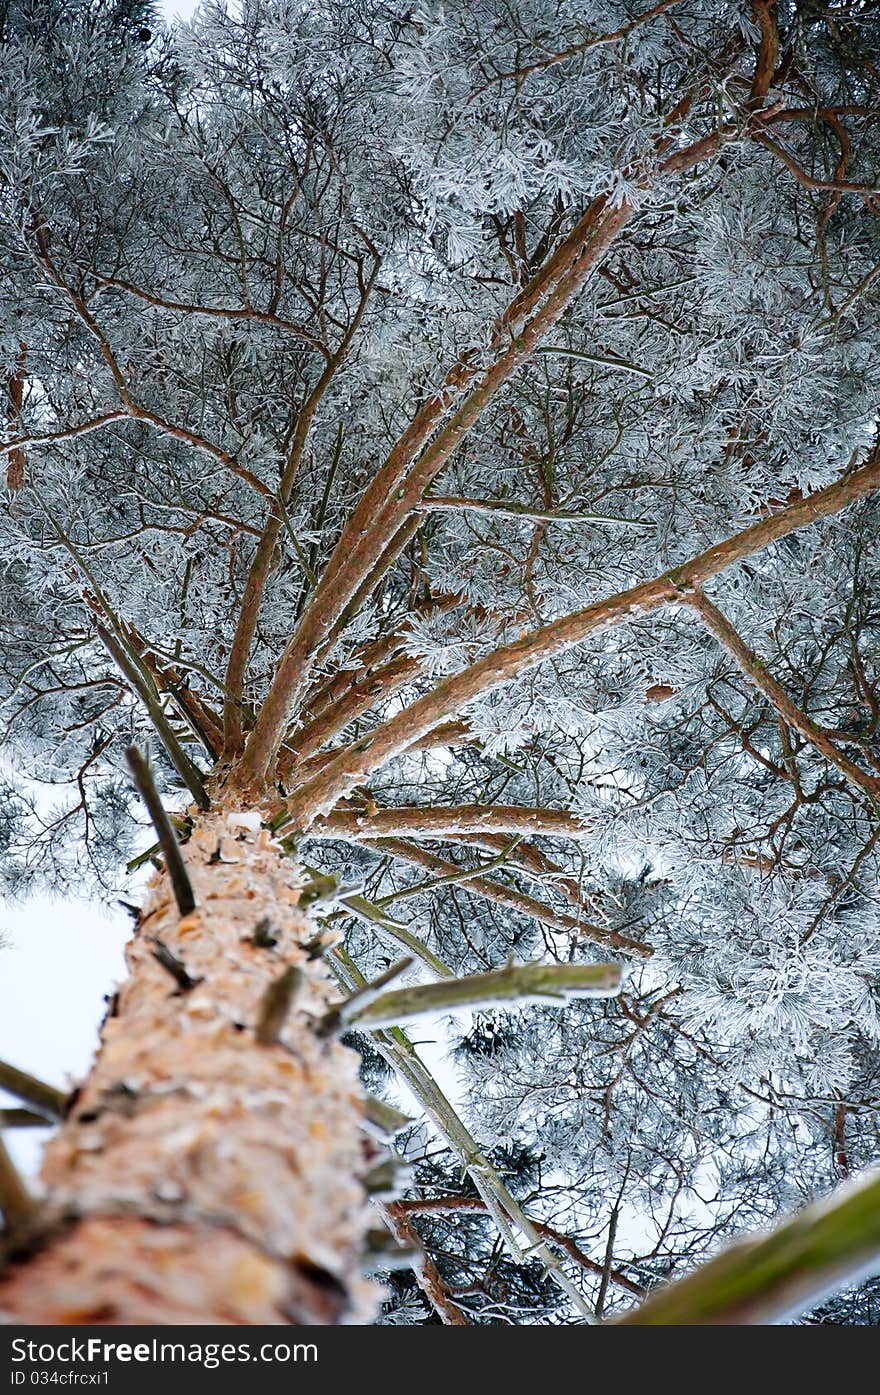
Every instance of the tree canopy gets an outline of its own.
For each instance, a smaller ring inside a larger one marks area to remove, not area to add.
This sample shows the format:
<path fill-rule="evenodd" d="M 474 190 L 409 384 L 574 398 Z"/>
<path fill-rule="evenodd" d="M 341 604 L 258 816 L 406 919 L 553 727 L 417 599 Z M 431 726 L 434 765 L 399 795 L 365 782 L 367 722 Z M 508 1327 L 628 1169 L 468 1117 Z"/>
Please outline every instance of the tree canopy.
<path fill-rule="evenodd" d="M 454 1027 L 464 1132 L 435 1115 L 403 1137 L 416 1173 L 395 1218 L 423 1236 L 442 1298 L 479 1322 L 561 1322 L 617 1310 L 730 1237 L 824 1193 L 876 1157 L 880 1029 L 880 550 L 877 339 L 880 314 L 880 9 L 875 0 L 445 0 L 259 0 L 203 5 L 192 23 L 165 30 L 147 3 L 10 0 L 0 7 L 0 349 L 8 488 L 0 517 L 0 695 L 5 773 L 0 813 L 0 885 L 13 897 L 44 886 L 114 896 L 143 845 L 143 817 L 122 754 L 133 741 L 149 748 L 173 809 L 253 800 L 316 878 L 315 908 L 339 940 L 336 968 L 349 987 L 387 967 L 404 945 L 422 976 L 485 973 L 514 959 L 624 965 L 616 998 L 484 1009 Z M 354 1030 L 371 1084 L 382 1092 L 392 1062 L 407 1082 L 406 1038 Z M 393 1277 L 387 1321 L 436 1321 L 407 1272 Z M 520 1206 L 557 1260 L 516 1241 L 492 1176 Z M 876 1286 L 825 1306 L 815 1321 L 871 1321 Z"/>

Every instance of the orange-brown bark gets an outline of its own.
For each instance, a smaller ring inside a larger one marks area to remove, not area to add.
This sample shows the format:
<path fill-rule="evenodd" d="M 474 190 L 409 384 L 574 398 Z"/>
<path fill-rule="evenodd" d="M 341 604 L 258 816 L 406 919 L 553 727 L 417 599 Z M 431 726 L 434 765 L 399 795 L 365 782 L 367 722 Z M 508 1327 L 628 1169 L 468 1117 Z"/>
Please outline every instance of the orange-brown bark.
<path fill-rule="evenodd" d="M 24 390 L 26 379 L 26 345 L 21 345 L 16 372 L 7 379 L 7 405 L 6 416 L 8 424 L 15 435 L 20 435 L 21 414 L 24 398 Z M 22 488 L 25 482 L 26 455 L 22 447 L 14 446 L 8 453 L 6 484 L 9 491 L 16 491 Z"/>
<path fill-rule="evenodd" d="M 369 1321 L 380 1291 L 360 1275 L 364 1239 L 372 1214 L 359 1178 L 369 1165 L 355 1053 L 312 1031 L 336 995 L 324 964 L 308 955 L 316 931 L 297 906 L 301 877 L 253 817 L 217 813 L 200 820 L 183 851 L 198 906 L 181 919 L 164 874 L 154 878 L 127 957 L 130 974 L 104 1024 L 98 1059 L 47 1153 L 43 1176 L 48 1192 L 45 1213 L 61 1219 L 46 1230 L 36 1254 L 9 1265 L 0 1278 L 0 1321 L 40 1323 L 324 1323 Z M 301 971 L 301 986 L 278 1041 L 260 1045 L 255 1032 L 267 990 L 289 966 Z M 182 963 L 194 986 L 183 991 L 154 955 L 158 940 Z"/>

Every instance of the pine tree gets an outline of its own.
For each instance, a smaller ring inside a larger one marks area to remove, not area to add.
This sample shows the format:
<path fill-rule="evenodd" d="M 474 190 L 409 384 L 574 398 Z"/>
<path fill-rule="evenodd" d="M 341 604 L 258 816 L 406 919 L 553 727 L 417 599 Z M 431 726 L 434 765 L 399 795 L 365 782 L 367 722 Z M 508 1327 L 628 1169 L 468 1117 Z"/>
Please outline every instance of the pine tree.
<path fill-rule="evenodd" d="M 759 1321 L 812 1309 L 815 1322 L 872 1310 L 872 1288 L 816 1308 L 831 1285 L 856 1284 L 880 1254 L 871 1180 L 803 1222 L 817 1244 L 805 1261 L 796 1229 L 730 1251 L 680 1286 L 659 1287 L 746 1230 L 761 1229 L 861 1172 L 876 1154 L 880 764 L 878 554 L 878 37 L 869 0 L 812 6 L 769 0 L 575 0 L 397 5 L 379 0 L 207 2 L 192 23 L 168 32 L 141 0 L 11 0 L 0 9 L 0 344 L 8 488 L 0 528 L 4 797 L 0 805 L 0 879 L 10 897 L 45 886 L 112 897 L 145 862 L 155 863 L 94 1069 L 69 1099 L 8 1065 L 0 1079 L 24 1104 L 6 1123 L 59 1118 L 36 1202 L 0 1147 L 0 1203 L 7 1229 L 0 1311 L 24 1322 L 369 1322 L 382 1298 L 369 1273 L 388 1273 L 385 1322 Z M 406 1024 L 454 1011 L 460 1100 L 443 1093 Z M 421 1117 L 404 1118 L 388 1100 L 392 1078 L 405 1086 Z"/>

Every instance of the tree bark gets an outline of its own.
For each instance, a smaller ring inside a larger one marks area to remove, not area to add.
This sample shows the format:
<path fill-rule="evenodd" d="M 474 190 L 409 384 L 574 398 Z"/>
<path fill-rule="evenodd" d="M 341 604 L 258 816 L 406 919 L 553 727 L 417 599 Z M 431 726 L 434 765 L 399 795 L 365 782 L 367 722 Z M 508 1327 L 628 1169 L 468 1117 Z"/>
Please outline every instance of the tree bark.
<path fill-rule="evenodd" d="M 375 1220 L 360 1179 L 376 1156 L 361 1126 L 363 1110 L 356 1053 L 312 1031 L 335 997 L 325 965 L 314 957 L 315 928 L 296 904 L 305 878 L 259 825 L 259 815 L 225 811 L 200 818 L 183 852 L 197 905 L 181 919 L 165 873 L 154 875 L 127 958 L 130 975 L 109 1007 L 98 1057 L 47 1152 L 42 1176 L 48 1192 L 36 1230 L 19 1234 L 0 1282 L 0 1321 L 32 1323 L 304 1323 L 368 1322 L 382 1292 L 361 1275 L 366 1232 Z M 283 976 L 300 984 L 277 1040 L 257 1037 L 269 990 Z"/>

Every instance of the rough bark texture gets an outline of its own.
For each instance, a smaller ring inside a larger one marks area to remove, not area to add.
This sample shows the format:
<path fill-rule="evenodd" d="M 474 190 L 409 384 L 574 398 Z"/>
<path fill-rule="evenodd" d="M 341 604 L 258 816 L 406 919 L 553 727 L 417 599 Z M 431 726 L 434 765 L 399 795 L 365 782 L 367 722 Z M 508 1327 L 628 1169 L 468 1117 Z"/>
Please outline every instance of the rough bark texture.
<path fill-rule="evenodd" d="M 103 1025 L 101 1050 L 58 1135 L 48 1147 L 43 1176 L 48 1190 L 47 1211 L 62 1218 L 26 1263 L 11 1263 L 0 1279 L 0 1321 L 52 1323 L 322 1323 L 370 1321 L 381 1290 L 360 1275 L 365 1233 L 374 1217 L 359 1179 L 370 1163 L 372 1146 L 361 1129 L 362 1107 L 355 1052 L 314 1035 L 311 1025 L 337 996 L 322 962 L 308 955 L 316 931 L 297 905 L 302 877 L 252 816 L 232 813 L 201 818 L 183 851 L 198 907 L 182 920 L 164 874 L 154 877 L 127 957 L 130 973 Z M 301 985 L 278 1042 L 261 1046 L 254 1035 L 267 989 L 291 965 L 302 971 Z M 182 963 L 195 984 L 184 990 L 154 956 L 157 939 Z"/>

